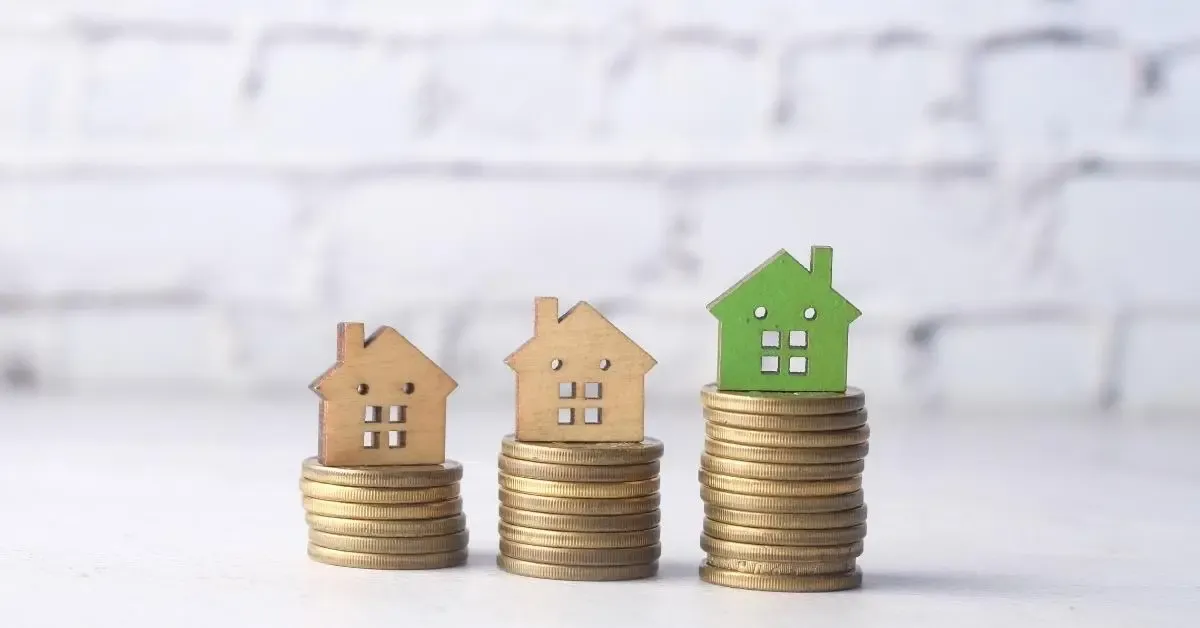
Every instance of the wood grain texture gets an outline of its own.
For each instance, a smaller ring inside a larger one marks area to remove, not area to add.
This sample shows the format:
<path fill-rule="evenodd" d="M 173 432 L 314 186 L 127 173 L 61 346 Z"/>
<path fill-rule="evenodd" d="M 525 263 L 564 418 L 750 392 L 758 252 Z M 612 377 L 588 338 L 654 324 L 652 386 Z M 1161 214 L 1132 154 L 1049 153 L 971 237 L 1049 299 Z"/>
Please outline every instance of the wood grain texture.
<path fill-rule="evenodd" d="M 320 396 L 318 460 L 326 466 L 360 466 L 442 464 L 445 460 L 446 418 L 447 397 L 458 384 L 435 363 L 391 327 L 381 327 L 364 340 L 364 324 L 355 322 L 339 323 L 337 335 L 337 362 L 311 384 L 311 389 Z"/>
<path fill-rule="evenodd" d="M 644 385 L 646 373 L 657 364 L 652 357 L 587 302 L 579 302 L 560 317 L 557 298 L 540 297 L 535 299 L 534 336 L 504 360 L 516 374 L 516 438 L 521 441 L 542 442 L 638 442 L 644 439 Z"/>

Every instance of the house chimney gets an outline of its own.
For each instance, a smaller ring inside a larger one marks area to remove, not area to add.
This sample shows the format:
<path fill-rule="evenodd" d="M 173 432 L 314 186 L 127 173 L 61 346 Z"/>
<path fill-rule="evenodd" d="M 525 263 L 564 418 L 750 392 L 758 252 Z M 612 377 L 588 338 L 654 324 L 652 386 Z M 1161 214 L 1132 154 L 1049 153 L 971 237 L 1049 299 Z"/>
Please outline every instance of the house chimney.
<path fill-rule="evenodd" d="M 810 264 L 810 273 L 813 278 L 818 281 L 821 285 L 828 286 L 832 286 L 832 248 L 827 246 L 813 246 L 811 249 Z"/>
<path fill-rule="evenodd" d="M 337 347 L 337 359 L 339 362 L 347 360 L 363 349 L 365 345 L 365 335 L 364 324 L 359 322 L 344 322 L 338 324 Z"/>
<path fill-rule="evenodd" d="M 535 336 L 557 323 L 559 316 L 559 312 L 558 299 L 554 297 L 535 297 L 535 310 L 534 333 Z"/>

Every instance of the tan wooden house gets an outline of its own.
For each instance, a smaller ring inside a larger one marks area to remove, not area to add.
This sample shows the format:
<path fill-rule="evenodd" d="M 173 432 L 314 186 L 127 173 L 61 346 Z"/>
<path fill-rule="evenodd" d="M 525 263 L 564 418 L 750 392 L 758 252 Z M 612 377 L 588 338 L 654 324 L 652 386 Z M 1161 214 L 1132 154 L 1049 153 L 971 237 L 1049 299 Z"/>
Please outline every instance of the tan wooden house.
<path fill-rule="evenodd" d="M 450 376 L 394 329 L 382 326 L 365 340 L 363 323 L 350 322 L 338 324 L 336 363 L 312 383 L 311 388 L 321 398 L 320 407 L 318 456 L 320 463 L 329 466 L 360 466 L 441 464 L 445 459 L 447 397 L 458 385 Z"/>
<path fill-rule="evenodd" d="M 516 439 L 524 441 L 591 442 L 637 442 L 644 439 L 644 378 L 656 361 L 587 302 L 579 302 L 560 317 L 557 298 L 540 297 L 535 299 L 534 336 L 504 360 L 516 375 Z"/>

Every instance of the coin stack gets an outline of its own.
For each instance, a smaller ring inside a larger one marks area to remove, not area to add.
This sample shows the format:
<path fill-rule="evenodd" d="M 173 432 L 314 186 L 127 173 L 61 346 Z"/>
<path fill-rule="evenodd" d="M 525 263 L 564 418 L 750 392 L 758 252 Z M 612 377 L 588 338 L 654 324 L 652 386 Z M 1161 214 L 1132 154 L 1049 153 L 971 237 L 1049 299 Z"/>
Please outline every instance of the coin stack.
<path fill-rule="evenodd" d="M 353 467 L 330 467 L 319 464 L 315 457 L 303 462 L 300 486 L 309 532 L 308 555 L 315 561 L 338 566 L 377 569 L 434 569 L 458 566 L 466 563 L 468 539 L 459 486 L 462 475 L 461 464 L 448 460 L 440 465 Z"/>
<path fill-rule="evenodd" d="M 719 391 L 713 383 L 702 388 L 701 399 L 706 420 L 706 437 L 699 476 L 706 515 L 700 547 L 708 554 L 699 571 L 702 580 L 714 584 L 751 590 L 805 592 L 846 590 L 861 587 L 862 575 L 856 563 L 863 551 L 867 516 L 861 477 L 868 448 L 869 429 L 863 391 L 851 387 L 844 393 L 767 393 Z"/>
<path fill-rule="evenodd" d="M 656 575 L 660 553 L 659 468 L 664 445 L 655 438 L 633 443 L 575 443 L 521 442 L 511 435 L 504 437 L 499 458 L 500 546 L 497 566 L 512 574 L 559 580 L 598 581 L 633 580 Z"/>

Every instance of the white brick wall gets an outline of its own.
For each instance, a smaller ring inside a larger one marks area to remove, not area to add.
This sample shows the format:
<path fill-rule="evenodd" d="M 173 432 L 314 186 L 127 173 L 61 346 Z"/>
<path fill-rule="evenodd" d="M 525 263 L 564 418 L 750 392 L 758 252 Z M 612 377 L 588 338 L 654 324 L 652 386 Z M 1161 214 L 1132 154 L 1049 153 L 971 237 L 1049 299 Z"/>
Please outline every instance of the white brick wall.
<path fill-rule="evenodd" d="M 651 389 L 661 398 L 689 399 L 713 371 L 715 328 L 703 305 L 778 247 L 836 246 L 836 281 L 867 313 L 854 330 L 853 378 L 881 403 L 1057 406 L 1082 410 L 1200 408 L 1200 287 L 1200 4 L 1186 0 L 752 0 L 520 0 L 399 1 L 395 0 L 6 0 L 0 14 L 0 389 L 143 389 L 296 393 L 332 359 L 333 323 L 349 318 L 398 327 L 459 377 L 462 397 L 495 400 L 510 394 L 511 376 L 500 360 L 530 333 L 530 298 L 541 293 L 594 301 L 659 358 Z"/>

